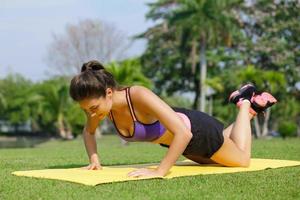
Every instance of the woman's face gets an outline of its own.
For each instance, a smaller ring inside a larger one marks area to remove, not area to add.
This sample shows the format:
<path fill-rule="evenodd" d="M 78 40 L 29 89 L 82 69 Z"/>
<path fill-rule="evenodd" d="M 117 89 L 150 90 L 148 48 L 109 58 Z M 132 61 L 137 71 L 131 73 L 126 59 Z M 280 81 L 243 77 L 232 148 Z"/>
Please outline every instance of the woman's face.
<path fill-rule="evenodd" d="M 108 115 L 111 109 L 112 105 L 112 91 L 109 87 L 106 91 L 106 97 L 92 98 L 88 98 L 81 101 L 79 101 L 80 107 L 92 118 L 97 118 L 101 120 L 107 115 Z"/>

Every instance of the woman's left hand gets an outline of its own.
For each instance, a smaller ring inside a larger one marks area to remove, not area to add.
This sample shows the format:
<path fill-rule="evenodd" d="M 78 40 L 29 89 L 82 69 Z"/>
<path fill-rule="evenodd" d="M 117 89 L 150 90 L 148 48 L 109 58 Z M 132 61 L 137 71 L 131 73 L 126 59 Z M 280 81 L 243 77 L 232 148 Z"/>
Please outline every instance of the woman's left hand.
<path fill-rule="evenodd" d="M 156 169 L 140 168 L 142 169 L 135 170 L 129 173 L 128 172 L 128 177 L 134 177 L 138 178 L 145 177 L 163 177 L 162 173 L 161 175 Z"/>

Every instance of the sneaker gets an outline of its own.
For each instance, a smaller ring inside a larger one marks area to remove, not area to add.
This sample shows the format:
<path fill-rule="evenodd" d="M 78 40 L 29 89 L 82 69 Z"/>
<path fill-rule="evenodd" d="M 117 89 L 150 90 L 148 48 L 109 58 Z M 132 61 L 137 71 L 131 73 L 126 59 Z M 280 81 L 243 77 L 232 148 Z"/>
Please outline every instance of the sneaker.
<path fill-rule="evenodd" d="M 273 105 L 278 102 L 277 101 L 276 98 L 271 95 L 270 93 L 264 92 L 263 93 L 255 95 L 250 99 L 251 105 L 249 112 L 252 114 L 256 115 L 258 113 L 264 113 L 265 110 Z M 237 102 L 237 106 L 240 107 L 242 103 L 243 99 L 242 99 Z"/>
<path fill-rule="evenodd" d="M 240 89 L 233 92 L 231 94 L 229 98 L 229 102 L 234 103 L 232 104 L 237 104 L 240 100 L 247 99 L 250 101 L 254 94 L 255 94 L 256 90 L 255 86 L 251 84 L 247 84 L 243 86 Z"/>
<path fill-rule="evenodd" d="M 277 99 L 270 94 L 271 93 L 264 92 L 263 93 L 253 96 L 253 98 L 251 100 L 251 106 L 255 111 L 259 113 L 259 112 L 263 112 L 268 108 L 277 103 Z"/>

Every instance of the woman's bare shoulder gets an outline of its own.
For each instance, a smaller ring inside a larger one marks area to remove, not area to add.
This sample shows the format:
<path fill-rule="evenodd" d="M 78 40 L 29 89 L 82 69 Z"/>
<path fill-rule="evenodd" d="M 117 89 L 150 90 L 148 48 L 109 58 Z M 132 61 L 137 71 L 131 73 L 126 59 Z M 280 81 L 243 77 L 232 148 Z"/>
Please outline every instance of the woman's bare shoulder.
<path fill-rule="evenodd" d="M 150 94 L 154 94 L 151 90 L 144 86 L 138 85 L 133 85 L 135 86 L 131 86 L 130 89 L 130 94 L 136 96 L 140 96 Z"/>

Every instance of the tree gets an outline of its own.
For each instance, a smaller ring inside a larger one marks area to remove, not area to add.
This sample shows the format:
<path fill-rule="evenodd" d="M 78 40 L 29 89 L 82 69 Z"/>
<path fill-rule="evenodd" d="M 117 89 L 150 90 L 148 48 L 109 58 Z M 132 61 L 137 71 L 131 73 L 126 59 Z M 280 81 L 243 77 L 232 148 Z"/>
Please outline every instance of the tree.
<path fill-rule="evenodd" d="M 255 1 L 251 4 L 237 8 L 238 17 L 244 33 L 244 37 L 237 43 L 237 51 L 244 55 L 244 63 L 254 65 L 258 68 L 265 70 L 271 70 L 281 73 L 284 77 L 286 83 L 286 87 L 281 89 L 280 93 L 277 92 L 277 88 L 269 88 L 272 92 L 276 92 L 276 97 L 280 99 L 279 104 L 273 108 L 276 117 L 273 121 L 275 125 L 283 121 L 287 120 L 297 125 L 300 131 L 300 114 L 299 107 L 295 105 L 293 99 L 300 101 L 300 90 L 297 86 L 300 82 L 300 58 L 299 60 L 300 26 L 299 19 L 300 15 L 299 10 L 300 6 L 300 2 L 296 0 L 287 1 L 285 0 L 272 1 L 268 0 L 261 0 L 259 1 Z M 288 110 L 294 110 L 288 114 L 285 112 Z"/>
<path fill-rule="evenodd" d="M 32 108 L 28 104 L 28 96 L 30 95 L 29 91 L 32 85 L 31 81 L 26 79 L 19 74 L 11 74 L 1 80 L 0 84 L 0 88 L 3 101 L 5 107 L 3 107 L 1 118 L 9 123 L 14 126 L 15 132 L 19 132 L 19 126 L 29 121 L 30 119 L 30 112 Z"/>
<path fill-rule="evenodd" d="M 287 83 L 289 88 L 292 92 L 297 93 L 296 84 L 300 79 L 300 67 L 299 50 L 300 36 L 299 34 L 300 30 L 299 15 L 300 2 L 295 0 L 288 1 L 282 0 L 277 1 L 261 0 L 247 6 L 242 6 L 237 9 L 238 16 L 237 17 L 242 27 L 245 36 L 238 41 L 237 46 L 237 50 L 246 55 L 245 64 L 253 64 L 262 69 L 273 70 L 279 71 L 285 74 Z M 298 96 L 300 99 L 300 91 L 298 91 Z"/>
<path fill-rule="evenodd" d="M 205 112 L 206 102 L 205 104 L 206 94 L 206 77 L 207 71 L 206 54 L 206 50 L 208 46 L 213 44 L 213 42 L 218 42 L 221 40 L 218 38 L 224 38 L 227 44 L 227 45 L 231 45 L 231 31 L 236 29 L 233 26 L 232 20 L 223 10 L 229 10 L 238 1 L 224 1 L 196 0 L 182 0 L 178 2 L 178 9 L 174 9 L 173 13 L 169 20 L 171 24 L 173 23 L 180 26 L 184 29 L 188 28 L 193 32 L 192 39 L 192 55 L 195 59 L 195 49 L 197 49 L 197 40 L 199 44 L 200 56 L 200 64 L 201 68 L 200 73 L 200 89 L 201 93 L 200 102 L 200 110 Z M 193 58 L 193 66 L 195 62 Z"/>
<path fill-rule="evenodd" d="M 130 85 L 135 84 L 142 85 L 146 87 L 151 88 L 152 84 L 150 80 L 144 76 L 141 70 L 141 67 L 140 60 L 136 58 L 137 59 L 128 59 L 118 63 L 117 62 L 113 62 L 111 63 L 107 66 L 107 70 L 111 72 L 113 75 L 116 81 L 121 85 Z"/>
<path fill-rule="evenodd" d="M 36 109 L 36 114 L 34 114 L 40 121 L 41 124 L 44 124 L 45 128 L 51 128 L 55 127 L 54 131 L 57 132 L 60 137 L 64 139 L 72 139 L 73 137 L 72 131 L 72 127 L 70 123 L 68 118 L 67 118 L 69 110 L 71 106 L 71 100 L 69 96 L 69 87 L 67 82 L 65 78 L 61 77 L 58 77 L 55 79 L 45 81 L 37 87 L 37 91 L 40 96 L 39 99 L 37 98 L 36 100 L 39 100 L 40 103 Z"/>
<path fill-rule="evenodd" d="M 206 94 L 205 96 L 206 88 L 206 50 L 209 46 L 211 48 L 222 41 L 225 41 L 225 44 L 229 45 L 231 44 L 232 32 L 236 30 L 234 24 L 233 19 L 226 12 L 230 10 L 238 1 L 220 1 L 198 0 L 161 0 L 156 3 L 150 4 L 151 9 L 147 16 L 149 18 L 156 20 L 163 20 L 162 24 L 149 29 L 144 35 L 152 41 L 154 33 L 157 32 L 162 35 L 166 32 L 172 32 L 169 34 L 171 41 L 176 38 L 177 40 L 173 40 L 173 47 L 178 48 L 180 52 L 188 51 L 190 55 L 188 55 L 191 59 L 190 64 L 194 75 L 197 62 L 196 59 L 196 52 L 200 51 L 200 62 L 201 70 L 199 70 L 201 77 L 201 83 L 198 81 L 199 86 L 194 87 L 199 91 L 196 91 L 196 99 L 198 98 L 198 94 L 201 94 L 201 110 L 204 111 Z M 172 44 L 165 40 L 166 45 L 170 46 L 169 50 L 165 51 L 167 55 L 165 56 L 172 56 L 173 59 L 177 59 L 174 64 L 173 69 L 184 67 L 188 63 L 184 57 L 179 54 L 169 55 L 175 52 L 172 49 Z M 163 41 L 167 36 L 162 38 Z M 153 40 L 155 43 L 157 40 Z"/>
<path fill-rule="evenodd" d="M 70 24 L 66 26 L 65 33 L 64 35 L 53 34 L 53 40 L 48 49 L 46 60 L 48 65 L 52 70 L 54 69 L 61 75 L 69 75 L 78 73 L 83 63 L 94 59 L 99 60 L 103 63 L 107 63 L 113 60 L 123 59 L 126 50 L 129 46 L 126 41 L 127 39 L 125 34 L 112 25 L 96 20 L 86 19 L 75 25 Z"/>

